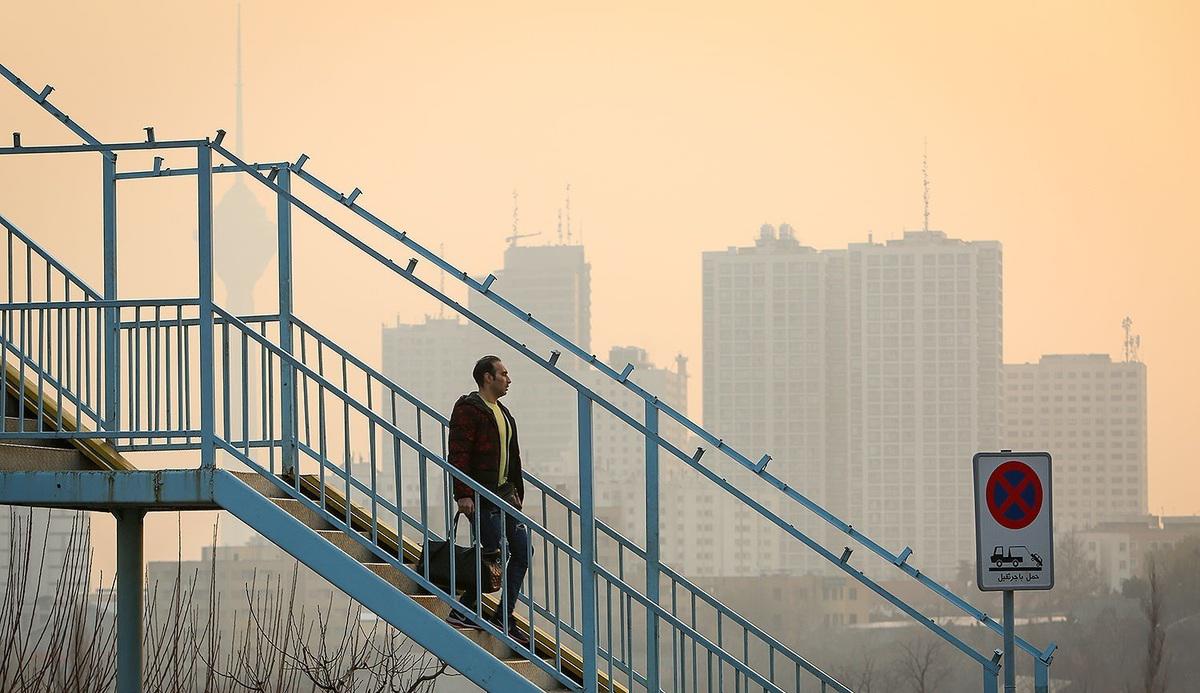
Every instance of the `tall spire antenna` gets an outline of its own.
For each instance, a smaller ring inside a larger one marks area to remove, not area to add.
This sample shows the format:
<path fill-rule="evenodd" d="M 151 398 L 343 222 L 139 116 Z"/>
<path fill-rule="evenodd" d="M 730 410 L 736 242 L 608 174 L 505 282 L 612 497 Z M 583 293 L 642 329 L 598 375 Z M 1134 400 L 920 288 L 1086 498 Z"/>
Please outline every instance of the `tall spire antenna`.
<path fill-rule="evenodd" d="M 236 37 L 237 42 L 236 49 L 236 112 L 235 116 L 236 154 L 240 157 L 244 151 L 243 93 L 242 70 L 242 47 L 241 24 L 241 2 L 237 6 Z"/>
<path fill-rule="evenodd" d="M 563 212 L 561 208 L 556 212 L 558 213 L 557 230 L 557 235 L 558 243 L 562 246 L 563 240 Z"/>
<path fill-rule="evenodd" d="M 572 236 L 571 223 L 571 187 L 570 183 L 567 183 L 566 188 L 566 225 L 568 242 L 570 242 Z"/>
<path fill-rule="evenodd" d="M 923 196 L 924 208 L 923 213 L 924 219 L 923 230 L 929 232 L 929 218 L 930 192 L 928 172 L 927 138 L 924 140 L 923 153 L 922 173 L 923 179 Z"/>
<path fill-rule="evenodd" d="M 518 213 L 518 191 L 514 188 L 512 195 L 513 203 L 512 232 L 514 236 L 518 233 L 518 222 L 519 218 Z"/>

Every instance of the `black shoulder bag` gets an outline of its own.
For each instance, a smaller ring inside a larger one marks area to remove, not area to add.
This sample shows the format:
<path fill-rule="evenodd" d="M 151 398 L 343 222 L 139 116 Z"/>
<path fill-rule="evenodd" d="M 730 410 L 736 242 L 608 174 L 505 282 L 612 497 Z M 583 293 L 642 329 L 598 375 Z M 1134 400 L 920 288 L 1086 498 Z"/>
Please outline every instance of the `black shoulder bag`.
<path fill-rule="evenodd" d="M 478 540 L 474 525 L 471 525 L 471 546 L 458 546 L 456 542 L 458 518 L 465 514 L 458 511 L 453 518 L 449 535 L 446 541 L 428 541 L 425 548 L 429 563 L 429 578 L 435 585 L 450 590 L 451 564 L 454 564 L 454 579 L 457 584 L 457 589 L 474 591 L 476 583 L 476 553 L 475 546 Z M 501 587 L 501 567 L 499 563 L 499 552 L 486 552 L 480 551 L 479 564 L 482 569 L 480 584 L 483 593 L 491 593 L 499 591 Z M 418 561 L 418 571 L 423 567 L 423 562 Z"/>

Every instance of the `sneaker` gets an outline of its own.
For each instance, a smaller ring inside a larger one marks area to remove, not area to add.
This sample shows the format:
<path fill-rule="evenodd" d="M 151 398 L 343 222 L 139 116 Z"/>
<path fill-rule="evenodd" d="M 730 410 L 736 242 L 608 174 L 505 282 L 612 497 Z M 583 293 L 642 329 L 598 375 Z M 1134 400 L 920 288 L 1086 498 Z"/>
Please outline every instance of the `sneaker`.
<path fill-rule="evenodd" d="M 524 648 L 532 650 L 533 644 L 529 635 L 519 630 L 515 624 L 510 623 L 510 626 L 507 633 L 508 637 Z"/>
<path fill-rule="evenodd" d="M 446 619 L 446 623 L 456 628 L 476 630 L 483 630 L 480 626 L 471 621 L 464 615 L 456 610 L 452 610 Z"/>

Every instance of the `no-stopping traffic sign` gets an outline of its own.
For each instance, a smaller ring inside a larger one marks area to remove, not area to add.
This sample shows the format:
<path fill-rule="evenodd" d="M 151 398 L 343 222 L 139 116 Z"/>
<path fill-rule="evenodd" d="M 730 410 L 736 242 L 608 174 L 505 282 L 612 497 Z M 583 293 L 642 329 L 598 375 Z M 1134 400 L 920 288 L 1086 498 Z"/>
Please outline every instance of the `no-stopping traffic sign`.
<path fill-rule="evenodd" d="M 1000 453 L 977 453 L 973 460 L 977 550 L 977 585 L 984 591 L 1013 590 L 1043 590 L 1052 588 L 1054 583 L 1051 477 L 1051 461 L 1049 453 Z"/>

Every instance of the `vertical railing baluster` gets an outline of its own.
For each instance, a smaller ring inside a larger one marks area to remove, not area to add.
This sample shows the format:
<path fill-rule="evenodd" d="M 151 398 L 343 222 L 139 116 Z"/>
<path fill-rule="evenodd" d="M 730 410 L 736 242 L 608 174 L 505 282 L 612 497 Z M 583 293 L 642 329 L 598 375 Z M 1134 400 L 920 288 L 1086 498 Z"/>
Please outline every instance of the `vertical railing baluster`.
<path fill-rule="evenodd" d="M 393 464 L 393 474 L 395 482 L 394 494 L 397 513 L 396 527 L 398 540 L 402 545 L 405 528 L 404 521 L 404 509 L 402 485 L 402 448 L 400 439 L 389 431 L 386 436 L 391 440 Z M 391 404 L 390 421 L 392 425 L 396 427 L 396 392 L 391 392 Z"/>
<path fill-rule="evenodd" d="M 225 442 L 232 443 L 235 439 L 231 431 L 232 421 L 232 412 L 230 378 L 230 352 L 229 325 L 228 321 L 223 320 L 221 324 L 222 330 L 222 357 L 221 362 L 222 366 L 222 416 Z"/>
<path fill-rule="evenodd" d="M 241 400 L 239 412 L 239 421 L 243 445 L 243 451 L 247 458 L 250 458 L 251 421 L 249 417 L 249 372 L 248 363 L 249 359 L 248 348 L 248 335 L 239 328 L 238 333 L 241 342 L 240 357 L 241 374 L 240 378 L 241 388 Z"/>
<path fill-rule="evenodd" d="M 351 436 L 350 427 L 350 412 L 349 397 L 344 397 L 342 414 L 343 420 L 343 445 L 344 451 L 343 455 L 345 475 L 345 492 L 346 520 L 347 526 L 352 526 L 351 511 L 351 479 L 353 471 L 353 461 L 350 440 Z M 348 394 L 348 385 L 347 362 L 343 356 L 341 362 L 341 374 L 342 378 L 341 391 Z"/>
<path fill-rule="evenodd" d="M 661 561 L 660 549 L 659 458 L 659 409 L 653 402 L 647 402 L 645 406 L 645 424 L 647 431 L 645 438 L 646 548 L 646 596 L 651 603 L 657 605 L 659 600 Z M 647 688 L 653 693 L 660 691 L 660 678 L 658 662 L 660 649 L 657 613 L 652 608 L 647 611 L 647 653 Z"/>
<path fill-rule="evenodd" d="M 374 418 L 368 417 L 368 453 L 370 468 L 370 478 L 371 528 L 372 543 L 378 544 L 378 487 L 376 457 L 376 424 Z M 373 412 L 373 394 L 369 376 L 368 375 L 367 390 L 367 410 Z M 398 546 L 398 554 L 402 557 L 402 541 Z M 397 522 L 397 532 L 403 528 Z"/>
<path fill-rule="evenodd" d="M 270 473 L 276 476 L 276 457 L 282 457 L 281 452 L 277 455 L 276 448 L 279 439 L 276 434 L 275 375 L 275 367 L 276 357 L 263 348 L 267 369 L 267 382 L 265 414 L 270 467 Z M 281 369 L 283 365 L 283 358 L 279 359 Z"/>
<path fill-rule="evenodd" d="M 154 394 L 152 400 L 152 421 L 149 421 L 153 431 L 161 431 L 162 383 L 162 376 L 161 371 L 162 359 L 161 306 L 155 306 L 154 311 L 153 335 L 154 355 L 153 364 Z"/>
<path fill-rule="evenodd" d="M 129 426 L 132 431 L 141 430 L 141 404 L 142 398 L 141 387 L 142 371 L 141 367 L 142 335 L 142 323 L 140 317 L 141 306 L 134 306 L 134 318 L 130 333 L 132 344 L 130 355 L 129 368 L 132 378 L 132 382 L 130 394 L 130 417 Z"/>
<path fill-rule="evenodd" d="M 201 467 L 210 468 L 215 467 L 216 440 L 215 431 L 214 364 L 214 310 L 212 293 L 213 273 L 212 173 L 211 150 L 207 143 L 197 148 L 198 193 L 199 291 L 200 386 L 201 434 Z"/>
<path fill-rule="evenodd" d="M 37 309 L 38 325 L 37 343 L 38 351 L 38 358 L 36 370 L 37 374 L 37 397 L 36 410 L 37 432 L 45 431 L 44 400 L 44 375 L 46 360 L 46 344 L 45 309 Z"/>
<path fill-rule="evenodd" d="M 578 625 L 582 635 L 583 685 L 584 693 L 597 693 L 596 646 L 597 625 L 595 567 L 596 563 L 595 542 L 595 519 L 593 474 L 592 401 L 588 393 L 581 390 L 578 394 L 578 452 L 580 495 L 580 549 L 582 558 L 580 568 L 580 591 L 582 611 L 582 622 Z"/>
<path fill-rule="evenodd" d="M 12 309 L 4 308 L 2 317 L 0 315 L 0 368 L 4 369 L 3 377 L 7 380 L 8 374 L 9 330 L 9 317 Z M 3 393 L 0 397 L 0 423 L 7 424 L 8 412 L 7 402 L 8 398 L 7 393 Z M 19 408 L 19 396 L 16 400 Z M 18 427 L 17 431 L 22 430 Z"/>
<path fill-rule="evenodd" d="M 56 378 L 58 382 L 55 398 L 55 408 L 56 430 L 63 431 L 63 389 L 69 386 L 69 376 L 64 372 L 63 363 L 63 341 L 65 336 L 64 319 L 64 308 L 60 307 L 55 310 L 57 318 L 57 328 L 55 336 L 55 342 Z M 69 369 L 69 357 L 67 361 Z"/>
<path fill-rule="evenodd" d="M 270 474 L 275 475 L 274 462 L 275 454 L 273 436 L 273 426 L 269 417 L 273 400 L 273 372 L 269 351 L 260 344 L 256 347 L 259 352 L 259 371 L 257 380 L 259 384 L 259 443 L 266 440 Z M 267 322 L 262 320 L 259 324 L 259 335 L 267 340 Z"/>
<path fill-rule="evenodd" d="M 305 433 L 305 440 L 306 444 L 311 450 L 312 436 L 312 430 L 310 404 L 310 379 L 306 371 L 303 378 L 303 385 L 300 389 L 303 394 L 303 414 Z M 307 340 L 302 332 L 300 343 L 300 363 L 307 365 Z M 299 461 L 297 458 L 297 466 L 294 482 L 295 488 L 300 489 L 300 479 L 301 471 L 299 467 Z"/>
<path fill-rule="evenodd" d="M 191 340 L 187 328 L 185 327 L 181 330 L 182 340 L 182 366 L 184 379 L 181 388 L 182 404 L 181 415 L 184 420 L 183 428 L 188 431 L 193 430 L 191 387 L 192 382 L 191 355 Z M 227 379 L 223 388 L 227 390 Z M 189 444 L 192 440 L 189 436 L 188 440 Z M 226 359 L 227 357 L 227 345 L 226 347 Z"/>
<path fill-rule="evenodd" d="M 289 355 L 293 354 L 292 320 L 293 302 L 292 230 L 291 203 L 288 198 L 291 188 L 291 172 L 289 167 L 285 166 L 278 169 L 276 184 L 281 191 L 277 196 L 277 217 L 278 237 L 277 260 L 280 348 Z M 296 402 L 295 387 L 295 372 L 292 365 L 281 361 L 280 379 L 281 427 L 284 440 L 281 465 L 285 476 L 291 474 L 298 479 L 298 451 L 295 415 Z"/>
<path fill-rule="evenodd" d="M 103 170 L 102 204 L 103 208 L 103 295 L 104 301 L 114 301 L 118 299 L 116 207 L 116 154 L 112 152 L 102 152 Z M 97 369 L 98 381 L 102 376 L 104 385 L 104 428 L 111 432 L 117 430 L 119 417 L 120 384 L 119 375 L 119 308 L 110 304 L 104 308 L 103 376 Z"/>
<path fill-rule="evenodd" d="M 173 440 L 171 433 L 178 429 L 172 418 L 172 398 L 173 394 L 172 387 L 172 333 L 173 325 L 167 321 L 163 340 L 165 347 L 163 351 L 164 395 L 163 399 L 164 405 L 164 421 L 167 434 L 164 441 L 170 444 Z M 176 323 L 182 310 L 182 306 L 174 306 Z"/>

